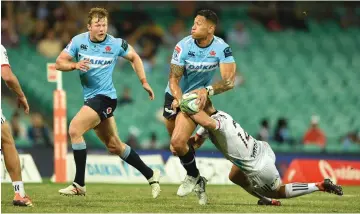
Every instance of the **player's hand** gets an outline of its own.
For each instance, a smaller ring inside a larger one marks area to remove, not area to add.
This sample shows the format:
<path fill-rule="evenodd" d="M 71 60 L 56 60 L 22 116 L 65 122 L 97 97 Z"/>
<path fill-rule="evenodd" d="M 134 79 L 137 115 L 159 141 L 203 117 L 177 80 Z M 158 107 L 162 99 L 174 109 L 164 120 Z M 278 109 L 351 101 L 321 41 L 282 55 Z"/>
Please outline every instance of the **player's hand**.
<path fill-rule="evenodd" d="M 202 89 L 197 89 L 192 91 L 191 93 L 196 93 L 198 96 L 196 103 L 198 104 L 199 108 L 199 110 L 203 110 L 207 101 L 208 95 L 208 93 L 206 89 L 204 88 L 200 88 Z"/>
<path fill-rule="evenodd" d="M 84 71 L 82 72 L 87 72 L 90 68 L 89 63 L 90 65 L 90 61 L 88 60 L 82 60 L 76 63 L 76 69 L 79 70 Z"/>
<path fill-rule="evenodd" d="M 18 108 L 20 108 L 22 105 L 24 109 L 24 111 L 27 115 L 28 113 L 29 115 L 29 106 L 27 100 L 25 96 L 21 96 L 23 97 L 18 97 L 17 100 L 18 104 Z"/>
<path fill-rule="evenodd" d="M 144 89 L 148 92 L 150 100 L 154 100 L 155 99 L 155 95 L 152 89 L 148 83 L 144 83 L 143 86 Z"/>
<path fill-rule="evenodd" d="M 175 98 L 174 99 L 172 102 L 171 107 L 174 111 L 177 111 L 177 107 L 178 109 L 180 105 L 180 101 Z"/>

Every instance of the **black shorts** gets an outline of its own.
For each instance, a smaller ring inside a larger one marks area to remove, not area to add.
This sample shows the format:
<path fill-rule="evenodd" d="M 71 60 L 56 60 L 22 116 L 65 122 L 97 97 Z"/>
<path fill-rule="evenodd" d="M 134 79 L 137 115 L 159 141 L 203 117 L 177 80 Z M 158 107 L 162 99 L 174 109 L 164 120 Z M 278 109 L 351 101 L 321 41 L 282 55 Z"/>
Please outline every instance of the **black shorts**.
<path fill-rule="evenodd" d="M 89 99 L 84 102 L 84 105 L 88 106 L 94 110 L 95 111 L 96 111 L 102 121 L 113 116 L 113 112 L 114 112 L 117 106 L 117 99 L 111 99 L 110 97 L 103 95 L 97 95 L 94 97 Z"/>
<path fill-rule="evenodd" d="M 175 112 L 171 107 L 171 105 L 174 99 L 174 97 L 167 92 L 165 94 L 164 108 L 163 115 L 166 119 L 170 120 L 175 118 L 178 113 L 179 111 L 180 113 L 180 108 L 177 108 Z"/>

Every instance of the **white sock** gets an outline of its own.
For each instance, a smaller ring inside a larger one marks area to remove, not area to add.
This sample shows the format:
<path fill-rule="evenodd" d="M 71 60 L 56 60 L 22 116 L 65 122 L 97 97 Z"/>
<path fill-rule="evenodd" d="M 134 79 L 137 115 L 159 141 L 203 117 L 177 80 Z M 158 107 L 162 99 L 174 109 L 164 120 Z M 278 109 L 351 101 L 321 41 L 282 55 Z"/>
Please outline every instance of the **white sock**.
<path fill-rule="evenodd" d="M 290 198 L 297 197 L 303 195 L 309 194 L 311 193 L 319 190 L 315 183 L 289 183 L 291 184 L 286 184 L 285 187 L 286 198 Z"/>
<path fill-rule="evenodd" d="M 18 194 L 22 197 L 25 197 L 25 194 L 24 185 L 22 181 L 14 181 L 16 182 L 12 182 L 14 189 L 15 193 L 20 193 Z"/>

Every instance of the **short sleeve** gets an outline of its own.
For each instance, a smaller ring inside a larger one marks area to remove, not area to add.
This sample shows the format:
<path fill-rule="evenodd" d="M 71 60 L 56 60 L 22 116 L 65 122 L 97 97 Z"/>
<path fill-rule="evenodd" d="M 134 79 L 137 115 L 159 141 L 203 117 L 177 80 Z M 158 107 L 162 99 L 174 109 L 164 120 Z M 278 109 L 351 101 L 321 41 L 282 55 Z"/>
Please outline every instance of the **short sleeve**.
<path fill-rule="evenodd" d="M 184 47 L 183 47 L 181 42 L 179 42 L 175 47 L 172 57 L 171 64 L 175 64 L 180 66 L 184 66 L 185 64 L 185 56 L 184 58 L 185 54 Z"/>
<path fill-rule="evenodd" d="M 232 54 L 232 50 L 231 50 L 230 46 L 226 45 L 226 46 L 222 48 L 219 58 L 220 63 L 234 63 L 235 61 Z"/>
<path fill-rule="evenodd" d="M 5 65 L 9 65 L 10 66 L 8 58 L 6 49 L 2 46 L 4 45 L 1 45 L 1 66 Z"/>
<path fill-rule="evenodd" d="M 129 51 L 129 49 L 130 49 L 128 44 L 126 40 L 122 39 L 118 39 L 120 40 L 120 44 L 121 44 L 118 56 L 123 57 L 127 55 Z"/>
<path fill-rule="evenodd" d="M 205 128 L 201 127 L 197 130 L 196 135 L 197 135 L 202 138 L 207 138 L 208 136 L 208 132 Z"/>
<path fill-rule="evenodd" d="M 64 51 L 68 53 L 69 55 L 73 57 L 77 56 L 78 52 L 78 47 L 76 43 L 76 39 L 74 36 L 72 39 L 65 48 Z"/>

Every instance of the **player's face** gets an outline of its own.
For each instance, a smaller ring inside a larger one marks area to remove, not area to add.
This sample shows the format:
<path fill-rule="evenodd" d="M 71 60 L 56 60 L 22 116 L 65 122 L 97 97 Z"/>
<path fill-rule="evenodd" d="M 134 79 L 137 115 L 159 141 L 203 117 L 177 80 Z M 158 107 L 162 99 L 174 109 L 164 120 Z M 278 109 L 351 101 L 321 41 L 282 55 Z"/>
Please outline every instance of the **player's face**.
<path fill-rule="evenodd" d="M 197 39 L 202 39 L 207 37 L 210 32 L 211 34 L 211 24 L 207 21 L 205 17 L 199 15 L 195 17 L 194 24 L 191 31 L 192 38 Z"/>
<path fill-rule="evenodd" d="M 100 19 L 96 17 L 94 17 L 91 22 L 91 25 L 88 25 L 88 29 L 90 33 L 91 37 L 97 41 L 102 41 L 105 39 L 107 31 L 108 26 L 108 22 L 107 18 L 104 18 Z"/>

